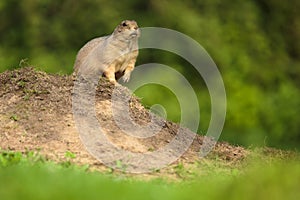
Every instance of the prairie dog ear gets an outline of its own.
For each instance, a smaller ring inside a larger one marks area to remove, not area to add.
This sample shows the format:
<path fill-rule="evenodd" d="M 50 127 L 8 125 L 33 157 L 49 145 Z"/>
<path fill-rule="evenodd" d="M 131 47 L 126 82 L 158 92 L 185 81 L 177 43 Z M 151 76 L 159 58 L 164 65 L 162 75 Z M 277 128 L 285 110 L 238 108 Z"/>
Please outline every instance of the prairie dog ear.
<path fill-rule="evenodd" d="M 122 32 L 122 27 L 120 23 L 115 29 L 115 31 L 120 32 L 118 33 Z"/>
<path fill-rule="evenodd" d="M 119 24 L 118 28 L 118 32 L 122 32 L 122 29 Z"/>

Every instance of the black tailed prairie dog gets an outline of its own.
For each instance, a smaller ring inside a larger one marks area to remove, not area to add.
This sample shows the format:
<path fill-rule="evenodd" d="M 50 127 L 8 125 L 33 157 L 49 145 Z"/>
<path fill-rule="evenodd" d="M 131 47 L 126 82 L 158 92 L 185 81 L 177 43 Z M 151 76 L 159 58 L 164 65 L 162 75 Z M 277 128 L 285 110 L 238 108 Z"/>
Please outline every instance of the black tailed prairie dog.
<path fill-rule="evenodd" d="M 74 66 L 74 70 L 75 74 L 86 76 L 103 75 L 108 78 L 111 83 L 116 84 L 118 79 L 123 76 L 124 83 L 125 82 L 129 81 L 131 72 L 133 71 L 138 54 L 138 38 L 140 35 L 140 31 L 136 22 L 132 20 L 124 20 L 115 28 L 114 32 L 110 35 L 97 38 L 94 39 L 85 44 L 78 52 Z"/>

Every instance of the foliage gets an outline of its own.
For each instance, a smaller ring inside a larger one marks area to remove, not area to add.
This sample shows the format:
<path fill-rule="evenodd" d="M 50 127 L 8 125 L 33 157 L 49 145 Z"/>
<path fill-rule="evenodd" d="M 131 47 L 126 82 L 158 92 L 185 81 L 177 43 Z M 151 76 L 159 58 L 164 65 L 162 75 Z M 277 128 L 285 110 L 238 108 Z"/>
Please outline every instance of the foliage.
<path fill-rule="evenodd" d="M 297 162 L 297 157 L 293 157 L 294 161 L 288 160 L 285 158 L 281 160 L 277 154 L 273 155 L 263 155 L 261 151 L 258 154 L 261 160 L 246 161 L 244 168 L 239 169 L 237 168 L 230 173 L 224 173 L 224 169 L 227 164 L 216 161 L 210 160 L 210 162 L 199 163 L 191 174 L 181 163 L 174 167 L 175 173 L 182 177 L 182 181 L 173 181 L 165 179 L 156 179 L 148 180 L 136 178 L 132 175 L 127 177 L 123 176 L 117 176 L 95 172 L 86 172 L 77 167 L 67 167 L 63 165 L 59 165 L 43 160 L 38 159 L 33 162 L 32 158 L 40 157 L 33 153 L 25 155 L 15 152 L 1 152 L 0 159 L 4 157 L 11 161 L 7 166 L 0 165 L 0 195 L 2 199 L 97 199 L 186 199 L 225 199 L 240 199 L 241 195 L 245 199 L 299 199 L 300 170 L 299 159 Z M 185 180 L 186 176 L 191 176 L 191 179 Z M 16 164 L 15 160 L 24 160 Z M 256 153 L 252 152 L 254 158 Z"/>
<path fill-rule="evenodd" d="M 218 66 L 224 78 L 228 99 L 228 108 L 226 124 L 222 138 L 237 143 L 248 145 L 260 145 L 266 143 L 271 146 L 292 147 L 299 147 L 300 135 L 299 117 L 300 105 L 300 28 L 300 1 L 262 0 L 248 1 L 236 0 L 231 1 L 209 0 L 170 1 L 152 0 L 145 1 L 133 0 L 127 0 L 120 2 L 100 0 L 75 1 L 23 0 L 2 0 L 0 4 L 0 71 L 17 67 L 23 65 L 20 61 L 26 61 L 49 72 L 71 73 L 76 53 L 85 42 L 95 37 L 110 34 L 116 25 L 123 19 L 135 19 L 141 27 L 154 26 L 170 28 L 177 30 L 190 36 L 199 42 L 207 50 Z M 195 87 L 201 78 L 192 71 L 191 67 L 174 55 L 141 51 L 138 63 L 157 62 L 164 63 L 175 68 L 185 75 Z M 179 120 L 180 113 L 177 100 L 168 99 L 163 89 L 153 91 L 147 87 L 137 93 L 144 95 L 144 103 L 150 106 L 159 103 L 166 105 L 169 119 Z M 206 132 L 210 118 L 210 106 L 209 97 L 203 82 L 200 88 L 196 88 L 201 108 L 201 121 L 199 132 Z"/>

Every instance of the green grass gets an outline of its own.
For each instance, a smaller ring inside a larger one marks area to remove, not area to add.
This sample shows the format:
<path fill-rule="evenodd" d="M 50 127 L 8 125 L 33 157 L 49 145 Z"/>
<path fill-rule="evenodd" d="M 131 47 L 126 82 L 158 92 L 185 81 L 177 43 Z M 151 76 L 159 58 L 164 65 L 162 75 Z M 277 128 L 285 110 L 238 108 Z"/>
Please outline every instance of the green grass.
<path fill-rule="evenodd" d="M 31 152 L 24 154 L 16 152 L 1 152 L 0 157 L 0 199 L 115 199 L 179 199 L 293 199 L 300 199 L 300 194 L 299 190 L 300 182 L 300 164 L 298 155 L 290 157 L 285 155 L 261 155 L 261 152 L 252 152 L 248 159 L 244 161 L 239 166 L 227 166 L 219 160 L 212 160 L 200 162 L 194 165 L 194 169 L 187 169 L 185 165 L 179 164 L 174 167 L 174 172 L 183 177 L 191 176 L 187 179 L 181 179 L 178 181 L 172 181 L 165 178 L 146 180 L 140 177 L 132 176 L 120 173 L 104 173 L 87 171 L 87 168 L 74 165 L 67 165 L 64 163 L 56 163 L 46 160 L 37 153 Z M 65 157 L 69 158 L 73 157 L 67 153 Z"/>

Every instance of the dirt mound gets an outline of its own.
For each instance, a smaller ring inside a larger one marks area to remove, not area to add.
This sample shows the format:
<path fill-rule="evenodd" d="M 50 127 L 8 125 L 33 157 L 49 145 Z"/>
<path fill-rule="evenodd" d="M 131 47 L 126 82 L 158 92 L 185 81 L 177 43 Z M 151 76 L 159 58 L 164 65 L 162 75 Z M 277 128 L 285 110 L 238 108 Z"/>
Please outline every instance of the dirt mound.
<path fill-rule="evenodd" d="M 35 70 L 32 66 L 11 71 L 6 71 L 0 75 L 0 149 L 19 151 L 37 150 L 50 159 L 57 161 L 65 161 L 65 156 L 66 152 L 71 152 L 77 156 L 72 160 L 79 164 L 88 164 L 93 168 L 100 169 L 105 167 L 100 162 L 88 153 L 81 141 L 73 119 L 72 104 L 72 94 L 74 83 L 72 76 L 65 76 L 49 74 Z M 130 136 L 123 133 L 115 122 L 112 116 L 111 105 L 111 98 L 114 87 L 104 79 L 101 79 L 96 92 L 95 105 L 97 117 L 107 136 L 116 146 L 129 151 L 142 153 L 154 151 L 168 144 L 174 138 L 179 127 L 176 123 L 165 121 L 159 134 L 149 138 L 143 139 Z M 232 146 L 226 143 L 218 143 L 210 155 L 216 155 L 220 158 L 231 162 L 244 159 L 246 152 L 243 148 Z M 130 100 L 130 117 L 138 124 L 143 125 L 149 122 L 151 115 L 148 110 L 143 107 L 138 99 L 133 96 Z M 197 135 L 190 147 L 180 159 L 180 162 L 193 162 L 199 158 L 198 154 L 203 140 L 203 136 Z M 125 94 L 128 89 L 122 87 Z M 126 125 L 127 121 L 121 122 Z"/>

